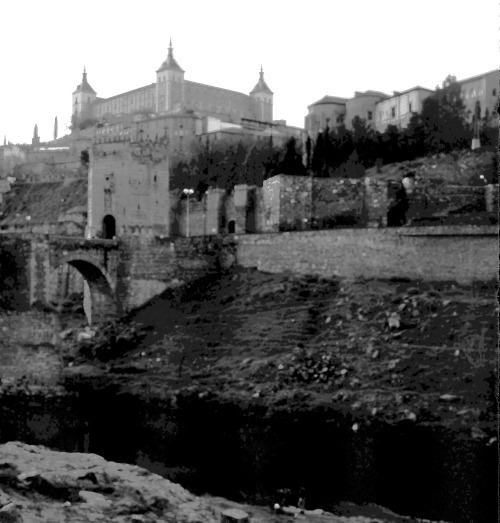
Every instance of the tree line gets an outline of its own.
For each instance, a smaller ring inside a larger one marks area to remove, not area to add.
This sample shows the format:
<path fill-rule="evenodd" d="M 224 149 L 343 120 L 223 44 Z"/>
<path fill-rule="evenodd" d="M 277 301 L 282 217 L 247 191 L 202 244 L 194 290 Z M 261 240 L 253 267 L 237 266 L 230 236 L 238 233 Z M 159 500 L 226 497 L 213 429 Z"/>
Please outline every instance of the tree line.
<path fill-rule="evenodd" d="M 189 156 L 174 160 L 171 184 L 173 189 L 191 186 L 201 195 L 209 187 L 217 187 L 229 190 L 236 184 L 262 185 L 264 180 L 276 174 L 310 175 L 320 177 L 347 177 L 358 178 L 364 176 L 365 169 L 390 163 L 406 161 L 430 154 L 443 153 L 470 148 L 473 136 L 479 137 L 483 146 L 496 146 L 498 139 L 498 128 L 491 126 L 492 115 L 477 102 L 473 115 L 468 114 L 461 96 L 461 87 L 454 76 L 448 76 L 440 87 L 422 102 L 422 112 L 413 114 L 407 127 L 403 129 L 390 124 L 382 134 L 368 126 L 366 121 L 357 117 L 352 121 L 352 129 L 348 129 L 343 125 L 319 133 L 314 142 L 308 137 L 304 144 L 291 137 L 284 146 L 273 145 L 272 139 L 260 142 L 242 141 L 235 143 L 221 142 L 213 144 L 198 145 Z"/>
<path fill-rule="evenodd" d="M 363 176 L 365 169 L 373 166 L 409 160 L 430 154 L 443 153 L 470 148 L 473 136 L 480 138 L 482 146 L 494 146 L 498 140 L 498 129 L 491 126 L 492 117 L 487 109 L 483 112 L 478 100 L 471 120 L 461 97 L 461 87 L 453 76 L 448 76 L 441 86 L 422 102 L 422 112 L 413 114 L 407 127 L 403 129 L 390 124 L 382 134 L 367 125 L 366 121 L 356 117 L 352 123 L 352 130 L 347 130 L 344 125 L 332 130 L 327 129 L 318 135 L 311 157 L 310 168 L 316 176 L 339 176 L 358 177 Z"/>
<path fill-rule="evenodd" d="M 281 173 L 299 175 L 306 175 L 307 171 L 302 158 L 301 144 L 292 136 L 283 146 L 274 144 L 272 138 L 262 140 L 258 142 L 247 140 L 241 140 L 236 143 L 222 141 L 195 145 L 190 154 L 181 158 L 174 159 L 170 183 L 171 189 L 193 188 L 200 196 L 210 187 L 215 187 L 231 190 L 236 184 L 244 184 L 262 186 L 264 180 Z"/>

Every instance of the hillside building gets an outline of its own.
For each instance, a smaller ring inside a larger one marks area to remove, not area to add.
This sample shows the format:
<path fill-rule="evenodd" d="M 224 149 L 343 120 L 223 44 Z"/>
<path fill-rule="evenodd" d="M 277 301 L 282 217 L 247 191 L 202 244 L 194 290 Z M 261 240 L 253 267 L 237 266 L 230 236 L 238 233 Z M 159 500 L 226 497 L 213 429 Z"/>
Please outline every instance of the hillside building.
<path fill-rule="evenodd" d="M 363 118 L 368 125 L 379 132 L 383 133 L 390 124 L 402 128 L 406 128 L 413 114 L 421 112 L 424 100 L 436 91 L 418 86 L 400 92 L 396 91 L 391 95 L 375 91 L 355 92 L 354 97 L 349 99 L 327 95 L 318 101 L 308 106 L 308 113 L 305 118 L 305 130 L 313 138 L 322 130 L 328 127 L 332 129 L 344 124 L 347 129 L 352 129 L 352 123 L 355 117 Z M 471 121 L 478 101 L 481 108 L 481 117 L 485 117 L 486 109 L 492 118 L 492 125 L 497 127 L 498 117 L 499 74 L 497 69 L 477 76 L 458 81 L 461 87 L 461 96 L 465 106 L 468 120 Z"/>
<path fill-rule="evenodd" d="M 355 92 L 354 97 L 346 101 L 346 115 L 345 124 L 347 129 L 351 130 L 352 128 L 354 119 L 359 118 L 365 121 L 368 126 L 375 128 L 376 122 L 376 112 L 378 103 L 389 98 L 389 95 L 376 91 L 369 90 L 364 92 Z"/>
<path fill-rule="evenodd" d="M 225 121 L 238 123 L 244 118 L 268 122 L 273 122 L 273 93 L 264 79 L 264 73 L 261 66 L 258 81 L 248 95 L 243 93 L 186 80 L 184 76 L 185 72 L 174 57 L 171 41 L 167 57 L 156 72 L 156 82 L 133 90 L 106 98 L 100 98 L 88 82 L 86 69 L 84 69 L 82 80 L 73 93 L 72 113 L 80 122 L 86 119 L 104 120 L 111 115 L 136 114 L 154 114 L 158 116 L 169 114 L 178 114 L 191 111 L 198 116 L 217 116 Z"/>
<path fill-rule="evenodd" d="M 423 101 L 435 91 L 419 86 L 417 86 L 401 92 L 394 92 L 392 96 L 380 101 L 375 105 L 374 120 L 374 126 L 376 131 L 383 133 L 389 125 L 393 125 L 403 129 L 408 126 L 410 120 L 414 113 L 421 113 Z"/>
<path fill-rule="evenodd" d="M 493 70 L 486 73 L 459 81 L 461 88 L 461 96 L 467 112 L 469 121 L 472 119 L 477 101 L 479 102 L 481 110 L 481 117 L 484 117 L 486 110 L 493 119 L 496 127 L 498 115 L 497 111 L 499 92 L 499 74 L 498 70 Z"/>
<path fill-rule="evenodd" d="M 344 123 L 346 114 L 346 103 L 348 99 L 334 96 L 326 96 L 308 106 L 308 113 L 305 119 L 305 128 L 309 135 L 314 137 L 320 132 L 328 127 L 331 129 L 338 127 Z"/>

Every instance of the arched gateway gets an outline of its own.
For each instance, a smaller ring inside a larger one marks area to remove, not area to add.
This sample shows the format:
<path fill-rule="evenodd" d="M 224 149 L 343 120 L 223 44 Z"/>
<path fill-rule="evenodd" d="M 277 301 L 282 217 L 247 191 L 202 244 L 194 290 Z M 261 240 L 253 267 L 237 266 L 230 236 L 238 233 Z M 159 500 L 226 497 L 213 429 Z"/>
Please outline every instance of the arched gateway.
<path fill-rule="evenodd" d="M 114 319 L 117 313 L 117 307 L 115 291 L 105 270 L 94 262 L 78 257 L 62 259 L 61 262 L 69 264 L 77 270 L 82 276 L 84 280 L 84 308 L 89 324 L 93 324 L 105 322 Z"/>

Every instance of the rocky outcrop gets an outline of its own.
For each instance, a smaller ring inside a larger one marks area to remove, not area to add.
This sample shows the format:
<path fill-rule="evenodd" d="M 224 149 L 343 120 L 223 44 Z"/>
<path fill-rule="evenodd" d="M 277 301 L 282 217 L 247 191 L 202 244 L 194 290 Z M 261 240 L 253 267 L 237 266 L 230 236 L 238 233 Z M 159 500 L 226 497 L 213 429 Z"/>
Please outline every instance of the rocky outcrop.
<path fill-rule="evenodd" d="M 219 522 L 219 513 L 201 498 L 197 498 L 180 486 L 136 466 L 109 462 L 94 454 L 56 452 L 40 446 L 27 445 L 19 442 L 11 442 L 0 446 L 0 521 L 22 521 L 26 523 L 40 523 L 69 521 L 73 523 L 138 522 Z"/>
<path fill-rule="evenodd" d="M 67 453 L 18 442 L 10 442 L 0 446 L 0 523 L 139 523 L 213 523 L 239 521 L 247 521 L 252 523 L 289 522 L 291 517 L 304 523 L 403 523 L 417 520 L 397 515 L 381 507 L 371 506 L 362 507 L 364 515 L 348 516 L 337 516 L 318 509 L 301 511 L 294 507 L 282 507 L 278 513 L 269 508 L 243 505 L 220 498 L 194 496 L 181 486 L 137 466 L 110 462 L 95 454 Z M 354 505 L 348 509 L 352 514 Z"/>

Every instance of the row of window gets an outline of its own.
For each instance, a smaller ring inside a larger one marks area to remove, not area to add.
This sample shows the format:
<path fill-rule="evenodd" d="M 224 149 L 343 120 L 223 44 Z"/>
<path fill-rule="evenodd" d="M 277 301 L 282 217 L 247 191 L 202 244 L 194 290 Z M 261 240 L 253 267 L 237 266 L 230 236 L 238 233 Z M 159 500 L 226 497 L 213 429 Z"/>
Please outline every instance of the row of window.
<path fill-rule="evenodd" d="M 474 98 L 477 96 L 482 96 L 484 95 L 484 91 L 485 90 L 481 89 L 476 90 L 475 88 L 471 88 L 469 91 L 465 90 L 461 90 L 461 98 L 463 99 Z M 492 90 L 492 96 L 495 97 L 497 96 L 497 89 L 495 88 L 493 89 Z"/>

